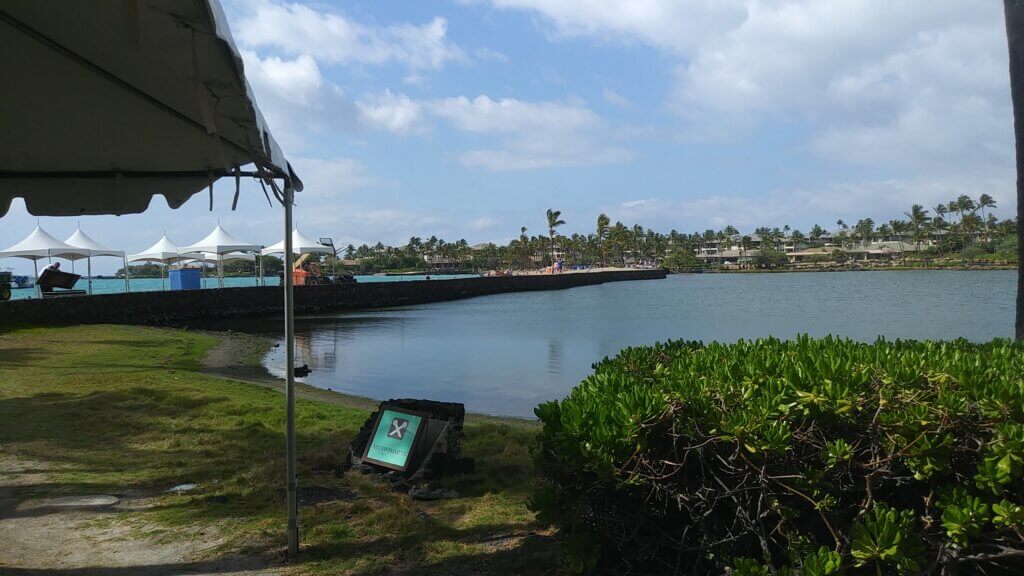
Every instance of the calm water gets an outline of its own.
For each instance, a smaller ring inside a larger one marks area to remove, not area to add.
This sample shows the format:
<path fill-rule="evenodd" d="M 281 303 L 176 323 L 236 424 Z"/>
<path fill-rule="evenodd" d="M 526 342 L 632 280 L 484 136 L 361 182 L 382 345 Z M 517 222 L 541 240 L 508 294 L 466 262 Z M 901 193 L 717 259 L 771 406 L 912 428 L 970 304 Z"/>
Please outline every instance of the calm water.
<path fill-rule="evenodd" d="M 683 275 L 662 280 L 614 283 L 568 290 L 508 294 L 395 309 L 335 314 L 296 320 L 298 364 L 308 363 L 315 371 L 304 381 L 316 386 L 379 399 L 410 396 L 464 402 L 470 410 L 498 415 L 529 416 L 538 402 L 561 397 L 589 373 L 592 363 L 627 346 L 642 345 L 665 339 L 733 340 L 771 335 L 788 338 L 803 332 L 818 336 L 831 333 L 868 341 L 882 335 L 892 338 L 964 338 L 979 340 L 1012 336 L 1015 271 L 953 271 L 899 272 Z M 278 347 L 264 361 L 273 374 L 283 375 L 283 347 Z M 261 326 L 236 324 L 236 328 L 280 334 L 279 321 Z"/>
<path fill-rule="evenodd" d="M 169 288 L 169 281 L 155 278 L 141 278 L 130 280 L 130 291 L 135 292 L 158 291 Z M 100 294 L 123 293 L 125 289 L 124 279 L 93 279 L 93 294 Z M 425 278 L 424 276 L 360 276 L 355 276 L 358 282 L 387 282 L 421 280 Z M 248 287 L 257 285 L 257 279 L 253 277 L 232 277 L 224 279 L 225 287 Z M 35 298 L 37 294 L 34 288 L 12 290 L 12 299 Z M 204 289 L 214 289 L 218 287 L 217 277 L 213 276 L 202 279 L 202 285 Z M 470 277 L 475 275 L 434 275 L 434 279 L 445 279 Z M 279 286 L 280 280 L 276 277 L 265 277 L 265 285 L 272 286 Z M 85 279 L 81 279 L 75 285 L 76 289 L 86 290 L 89 282 Z"/>

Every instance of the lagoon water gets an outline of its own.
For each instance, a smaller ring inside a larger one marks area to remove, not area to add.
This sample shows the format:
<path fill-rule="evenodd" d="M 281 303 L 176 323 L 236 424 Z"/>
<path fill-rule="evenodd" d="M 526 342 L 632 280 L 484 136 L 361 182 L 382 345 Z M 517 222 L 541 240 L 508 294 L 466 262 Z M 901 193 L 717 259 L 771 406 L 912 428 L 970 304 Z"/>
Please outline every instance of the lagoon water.
<path fill-rule="evenodd" d="M 386 310 L 362 311 L 301 318 L 296 321 L 298 364 L 308 363 L 314 372 L 303 381 L 315 386 L 373 398 L 415 397 L 464 402 L 469 410 L 498 415 L 531 416 L 537 403 L 562 397 L 591 371 L 591 364 L 628 346 L 643 345 L 666 339 L 733 340 L 773 335 L 787 339 L 804 332 L 816 336 L 831 334 L 869 341 L 883 335 L 888 338 L 945 339 L 962 337 L 977 341 L 1012 336 L 1016 274 L 1012 271 L 895 271 L 873 272 L 676 275 L 664 280 L 613 283 L 558 291 L 515 293 Z M 279 322 L 259 324 L 237 323 L 232 327 L 280 336 Z M 271 372 L 283 376 L 283 346 L 269 353 L 264 363 Z"/>

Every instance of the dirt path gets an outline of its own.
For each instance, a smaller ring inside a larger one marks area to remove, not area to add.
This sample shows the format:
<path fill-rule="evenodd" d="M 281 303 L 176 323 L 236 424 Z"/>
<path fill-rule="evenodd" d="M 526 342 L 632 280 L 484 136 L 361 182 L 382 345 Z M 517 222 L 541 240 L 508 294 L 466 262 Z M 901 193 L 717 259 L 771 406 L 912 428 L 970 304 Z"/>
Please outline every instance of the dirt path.
<path fill-rule="evenodd" d="M 0 574 L 14 576 L 29 575 L 52 576 L 157 576 L 168 575 L 277 576 L 283 572 L 271 566 L 271 559 L 258 557 L 214 557 L 212 552 L 221 542 L 214 527 L 197 530 L 182 537 L 160 538 L 154 526 L 148 526 L 138 517 L 150 504 L 145 494 L 117 494 L 117 503 L 111 506 L 75 506 L 57 498 L 52 484 L 45 464 L 16 458 L 0 452 Z"/>

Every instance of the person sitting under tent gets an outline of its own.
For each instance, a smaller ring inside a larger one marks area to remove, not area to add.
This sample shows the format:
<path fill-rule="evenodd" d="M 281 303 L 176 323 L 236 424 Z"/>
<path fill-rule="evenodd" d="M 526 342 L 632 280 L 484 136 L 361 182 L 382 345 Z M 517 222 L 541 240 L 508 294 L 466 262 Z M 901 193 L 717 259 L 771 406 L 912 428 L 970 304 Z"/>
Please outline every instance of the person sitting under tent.
<path fill-rule="evenodd" d="M 37 280 L 41 293 L 53 293 L 53 286 L 45 282 L 41 283 L 38 280 L 43 278 L 47 271 L 51 271 L 60 272 L 60 262 L 55 262 L 45 267 L 40 272 Z"/>
<path fill-rule="evenodd" d="M 40 272 L 39 276 L 41 277 L 47 270 L 60 271 L 60 262 L 54 262 L 46 267 Z"/>

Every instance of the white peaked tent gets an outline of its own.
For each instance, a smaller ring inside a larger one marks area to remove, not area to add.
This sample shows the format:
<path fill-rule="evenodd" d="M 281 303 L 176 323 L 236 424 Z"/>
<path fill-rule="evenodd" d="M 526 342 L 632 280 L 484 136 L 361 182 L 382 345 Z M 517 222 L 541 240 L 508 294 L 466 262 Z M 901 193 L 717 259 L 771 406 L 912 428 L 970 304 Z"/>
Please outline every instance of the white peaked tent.
<path fill-rule="evenodd" d="M 35 275 L 38 276 L 38 260 L 57 258 L 62 258 L 71 260 L 88 257 L 88 250 L 72 246 L 55 238 L 40 227 L 38 225 L 30 235 L 18 243 L 1 252 L 0 258 L 10 258 L 15 257 L 29 259 L 33 261 Z"/>
<path fill-rule="evenodd" d="M 93 293 L 91 265 L 92 257 L 102 256 L 117 257 L 121 258 L 124 264 L 125 278 L 125 292 L 129 291 L 127 268 L 127 262 L 124 251 L 114 250 L 109 249 L 103 246 L 83 232 L 80 227 L 64 242 L 67 244 L 87 251 L 87 255 L 84 257 L 87 261 L 87 268 L 88 288 L 89 294 Z M 83 257 L 72 257 L 72 262 Z"/>
<path fill-rule="evenodd" d="M 212 205 L 214 182 L 229 176 L 238 200 L 240 178 L 252 178 L 270 190 L 283 208 L 283 231 L 291 233 L 294 194 L 304 187 L 270 133 L 244 75 L 244 67 L 218 0 L 150 0 L 146 2 L 69 2 L 62 0 L 10 0 L 0 3 L 0 78 L 15 88 L 0 91 L 0 218 L 8 211 L 12 198 L 23 197 L 28 211 L 33 215 L 126 214 L 146 211 L 154 195 L 163 195 L 170 207 L 177 208 L 195 194 L 208 188 Z M 294 411 L 294 312 L 291 276 L 286 275 L 283 291 L 286 362 L 286 455 L 289 553 L 296 555 L 299 547 Z M 286 268 L 291 262 L 290 246 L 285 255 Z"/>
<path fill-rule="evenodd" d="M 334 254 L 334 250 L 315 241 L 309 238 L 296 228 L 292 231 L 292 253 L 295 255 L 300 255 L 312 253 Z M 262 250 L 263 255 L 285 254 L 285 239 L 275 244 Z M 263 277 L 261 261 L 260 265 L 261 269 L 260 276 Z"/>
<path fill-rule="evenodd" d="M 193 263 L 200 264 L 204 274 L 204 284 L 205 282 L 205 275 L 206 265 L 210 264 L 217 265 L 234 261 L 251 261 L 254 265 L 254 274 L 256 274 L 259 268 L 258 260 L 259 256 L 258 253 L 233 252 L 220 255 L 213 253 L 191 253 L 195 257 L 189 260 L 189 263 Z"/>
<path fill-rule="evenodd" d="M 224 255 L 234 252 L 254 252 L 258 254 L 262 247 L 261 245 L 249 244 L 234 237 L 227 232 L 218 224 L 214 230 L 205 238 L 190 246 L 181 248 L 182 252 L 196 252 L 213 254 L 218 256 L 217 266 L 218 270 L 218 286 L 223 288 L 223 269 Z"/>
<path fill-rule="evenodd" d="M 332 248 L 323 245 L 318 242 L 314 241 L 303 234 L 296 227 L 292 234 L 292 253 L 298 255 L 309 253 L 314 253 L 333 254 L 334 252 Z M 262 255 L 283 254 L 285 251 L 285 239 L 275 244 L 262 250 Z"/>
<path fill-rule="evenodd" d="M 219 262 L 246 261 L 255 261 L 258 255 L 251 253 L 234 252 L 220 255 L 213 253 L 191 253 L 193 257 L 188 262 L 207 264 L 215 264 Z"/>
<path fill-rule="evenodd" d="M 169 265 L 195 259 L 200 256 L 195 253 L 182 253 L 177 245 L 172 241 L 165 234 L 161 239 L 142 253 L 129 255 L 127 257 L 128 262 L 141 262 L 163 263 L 166 273 L 161 275 L 162 284 L 162 288 L 166 288 L 165 281 L 166 275 Z"/>

